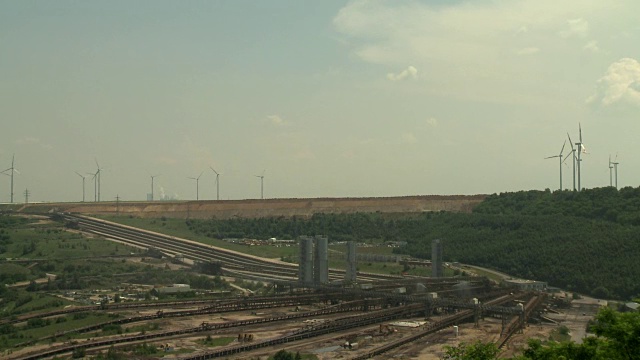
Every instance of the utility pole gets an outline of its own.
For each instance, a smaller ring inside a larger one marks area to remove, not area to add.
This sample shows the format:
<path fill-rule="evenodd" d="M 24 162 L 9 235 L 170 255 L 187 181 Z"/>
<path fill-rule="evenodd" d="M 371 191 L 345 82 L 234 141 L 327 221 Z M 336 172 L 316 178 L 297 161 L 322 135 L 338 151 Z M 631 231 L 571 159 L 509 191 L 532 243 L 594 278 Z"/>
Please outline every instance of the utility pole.
<path fill-rule="evenodd" d="M 25 197 L 25 204 L 28 204 L 29 202 L 29 197 L 30 193 L 28 189 L 26 189 L 24 193 Z"/>
<path fill-rule="evenodd" d="M 118 193 L 116 196 L 116 214 L 119 215 L 119 203 L 120 199 Z"/>

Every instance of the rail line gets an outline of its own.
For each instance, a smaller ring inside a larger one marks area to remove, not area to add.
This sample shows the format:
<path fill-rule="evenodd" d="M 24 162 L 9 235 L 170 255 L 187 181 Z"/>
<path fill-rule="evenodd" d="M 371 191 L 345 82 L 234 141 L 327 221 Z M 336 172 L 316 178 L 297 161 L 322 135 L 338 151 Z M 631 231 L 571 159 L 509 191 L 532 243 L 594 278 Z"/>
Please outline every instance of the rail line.
<path fill-rule="evenodd" d="M 219 262 L 224 270 L 231 270 L 252 272 L 258 274 L 289 278 L 297 278 L 298 266 L 294 264 L 280 263 L 230 250 L 193 241 L 153 232 L 107 221 L 78 215 L 65 214 L 62 215 L 65 220 L 75 222 L 81 230 L 89 232 L 115 240 L 131 244 L 138 247 L 155 248 L 174 256 L 180 254 L 190 259 L 198 261 L 210 261 Z M 401 278 L 397 276 L 379 274 L 359 273 L 360 279 L 375 280 L 387 280 Z M 345 274 L 344 270 L 330 269 L 329 273 L 330 279 L 341 279 Z"/>
<path fill-rule="evenodd" d="M 0 324 L 4 324 L 9 323 L 13 324 L 23 322 L 33 318 L 44 318 L 81 312 L 96 311 L 130 310 L 152 308 L 174 308 L 194 306 L 216 306 L 220 304 L 245 302 L 249 299 L 254 302 L 257 301 L 268 301 L 272 299 L 279 299 L 284 297 L 267 296 L 259 297 L 227 299 L 216 299 L 184 300 L 153 302 L 114 303 L 113 304 L 82 306 L 45 312 L 32 313 L 20 315 L 13 319 L 6 319 L 0 320 Z M 303 294 L 298 296 L 302 297 L 304 296 L 315 297 L 318 299 L 322 298 L 322 294 Z M 332 292 L 330 289 L 326 289 L 324 296 L 330 296 Z"/>
<path fill-rule="evenodd" d="M 119 325 L 143 321 L 147 321 L 168 318 L 195 316 L 218 313 L 242 311 L 311 304 L 318 302 L 324 302 L 332 300 L 331 293 L 327 294 L 308 294 L 296 296 L 286 296 L 238 299 L 229 300 L 217 302 L 197 309 L 172 311 L 166 311 L 160 310 L 154 314 L 135 316 L 117 319 L 61 332 L 16 345 L 16 347 L 20 347 L 55 338 L 75 333 L 85 333 L 90 331 L 102 329 L 104 326 L 113 325 Z"/>
<path fill-rule="evenodd" d="M 525 326 L 526 322 L 535 308 L 537 308 L 544 300 L 545 296 L 544 292 L 533 296 L 527 302 L 524 306 L 523 312 L 517 316 L 512 317 L 506 327 L 502 330 L 501 335 L 497 343 L 498 348 L 502 348 L 510 338 L 517 331 L 521 329 Z"/>
<path fill-rule="evenodd" d="M 374 356 L 380 355 L 393 349 L 409 343 L 460 322 L 474 316 L 474 310 L 465 310 L 431 323 L 430 323 L 421 331 L 413 335 L 405 337 L 377 348 L 366 353 L 353 358 L 350 360 L 363 360 L 368 359 Z M 489 307 L 493 307 L 516 299 L 517 295 L 506 295 L 489 301 L 485 304 Z"/>
<path fill-rule="evenodd" d="M 414 315 L 424 311 L 424 304 L 412 304 L 404 306 L 399 310 L 393 309 L 377 312 L 377 314 L 370 314 L 358 315 L 318 325 L 310 329 L 305 329 L 280 337 L 263 341 L 258 343 L 237 346 L 203 354 L 179 358 L 182 360 L 204 360 L 237 354 L 242 352 L 318 336 L 330 333 L 349 329 L 373 324 L 398 318 L 403 316 Z M 438 326 L 444 327 L 451 323 L 463 320 L 474 315 L 474 310 L 465 310 L 438 322 Z M 513 300 L 517 295 L 508 295 L 488 301 L 486 306 L 495 306 Z M 427 335 L 432 332 L 437 331 L 430 328 L 428 332 L 426 331 L 414 336 L 410 339 L 400 344 L 390 347 L 385 351 L 414 340 L 420 337 Z"/>
<path fill-rule="evenodd" d="M 361 300 L 345 303 L 319 310 L 309 312 L 271 317 L 211 324 L 204 323 L 199 326 L 186 329 L 166 331 L 149 334 L 142 334 L 126 336 L 102 340 L 88 341 L 81 344 L 66 345 L 41 351 L 10 358 L 13 360 L 34 360 L 69 353 L 77 349 L 88 349 L 133 342 L 179 336 L 238 327 L 281 321 L 298 319 L 308 317 L 361 310 L 365 301 L 370 305 L 375 301 L 369 300 Z M 377 307 L 381 307 L 385 303 L 385 299 L 378 299 L 375 302 Z M 390 310 L 372 311 L 369 315 L 374 317 L 380 312 L 389 312 Z"/>
<path fill-rule="evenodd" d="M 237 354 L 243 352 L 304 339 L 353 328 L 369 325 L 402 317 L 410 316 L 425 311 L 419 304 L 413 304 L 411 305 L 392 309 L 382 310 L 362 315 L 358 315 L 326 323 L 303 331 L 295 332 L 287 335 L 250 344 L 236 346 L 202 354 L 179 358 L 182 360 L 203 360 L 215 358 Z"/>

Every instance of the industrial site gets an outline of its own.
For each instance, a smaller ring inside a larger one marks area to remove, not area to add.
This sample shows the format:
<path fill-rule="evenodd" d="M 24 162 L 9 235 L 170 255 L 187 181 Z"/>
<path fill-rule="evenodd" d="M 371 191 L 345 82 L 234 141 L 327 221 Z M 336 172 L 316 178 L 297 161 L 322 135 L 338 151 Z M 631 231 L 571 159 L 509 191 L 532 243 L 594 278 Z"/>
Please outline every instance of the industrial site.
<path fill-rule="evenodd" d="M 470 0 L 199 0 L 78 1 L 0 0 L 0 360 L 367 360 L 640 360 L 640 120 L 640 1 Z"/>
<path fill-rule="evenodd" d="M 225 286 L 203 289 L 184 284 L 150 285 L 123 283 L 115 287 L 88 291 L 45 291 L 51 295 L 69 300 L 69 305 L 50 311 L 29 312 L 3 319 L 3 326 L 19 327 L 42 321 L 44 327 L 91 314 L 98 318 L 88 325 L 63 329 L 17 342 L 3 353 L 6 359 L 72 358 L 120 353 L 141 354 L 139 349 L 154 348 L 147 358 L 208 359 L 265 359 L 282 350 L 317 359 L 367 359 L 372 358 L 441 359 L 446 347 L 480 340 L 495 343 L 507 357 L 521 351 L 529 338 L 548 339 L 561 326 L 575 336 L 584 332 L 588 321 L 605 302 L 572 302 L 571 295 L 549 287 L 544 282 L 488 276 L 486 272 L 464 264 L 444 262 L 443 257 L 444 242 L 433 239 L 431 261 L 399 257 L 359 254 L 367 249 L 352 241 L 345 242 L 337 257 L 327 235 L 300 236 L 295 241 L 271 239 L 243 246 L 259 247 L 292 246 L 297 254 L 294 263 L 261 257 L 83 215 L 67 213 L 28 215 L 42 222 L 63 224 L 65 231 L 93 239 L 117 244 L 132 249 L 129 253 L 114 257 L 114 261 L 141 264 L 163 271 L 197 271 L 205 264 L 216 268 L 215 274 Z M 429 269 L 428 277 L 403 273 L 395 275 L 359 271 L 358 259 Z M 329 267 L 329 259 L 343 264 L 339 269 Z M 34 264 L 38 260 L 6 259 Z"/>

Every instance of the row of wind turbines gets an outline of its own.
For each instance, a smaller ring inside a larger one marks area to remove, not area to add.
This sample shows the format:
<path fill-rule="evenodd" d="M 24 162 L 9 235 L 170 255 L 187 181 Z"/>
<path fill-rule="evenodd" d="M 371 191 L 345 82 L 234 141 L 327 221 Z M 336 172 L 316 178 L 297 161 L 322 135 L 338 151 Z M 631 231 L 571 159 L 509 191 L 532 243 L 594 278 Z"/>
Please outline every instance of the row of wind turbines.
<path fill-rule="evenodd" d="M 91 179 L 94 183 L 94 202 L 101 202 L 100 194 L 101 182 L 101 173 L 103 169 L 100 166 L 96 158 L 96 173 L 87 173 L 84 175 L 76 171 L 75 173 L 82 178 L 82 201 L 85 202 L 86 200 L 85 182 L 87 178 L 87 175 L 92 175 Z M 210 166 L 210 168 L 216 176 L 215 182 L 216 188 L 216 199 L 220 201 L 220 177 L 223 173 L 220 173 Z M 199 200 L 199 181 L 205 171 L 203 171 L 196 177 L 187 177 L 187 179 L 194 180 L 196 184 L 196 200 Z M 150 201 L 154 201 L 154 179 L 163 175 L 161 174 L 151 175 L 150 173 L 151 185 Z M 254 175 L 260 179 L 261 199 L 264 199 L 264 179 L 266 170 L 263 170 L 262 175 Z M 13 202 L 13 196 L 10 201 Z"/>
<path fill-rule="evenodd" d="M 101 167 L 97 159 L 95 159 L 96 171 L 83 174 L 79 172 L 75 172 L 82 180 L 82 202 L 86 202 L 86 181 L 89 175 L 94 184 L 94 202 L 101 202 L 101 175 L 104 168 Z M 10 203 L 14 203 L 14 174 L 21 174 L 15 167 L 15 153 L 12 157 L 11 167 L 8 168 L 0 172 L 0 174 L 10 177 Z M 210 166 L 210 168 L 216 176 L 215 182 L 216 188 L 216 199 L 220 201 L 220 177 L 222 174 Z M 260 179 L 260 189 L 261 199 L 264 199 L 264 180 L 266 170 L 263 170 L 262 175 L 256 175 L 254 176 Z M 199 200 L 199 181 L 204 172 L 203 170 L 197 177 L 189 177 L 187 178 L 196 181 L 196 200 Z M 150 175 L 151 181 L 151 201 L 154 200 L 154 179 L 162 175 L 160 174 L 155 175 Z"/>
<path fill-rule="evenodd" d="M 573 190 L 581 191 L 581 165 L 582 159 L 581 154 L 587 154 L 582 137 L 581 124 L 579 124 L 579 142 L 573 143 L 568 132 L 567 135 L 571 148 L 571 150 L 569 154 L 563 157 L 563 152 L 567 141 L 565 140 L 559 154 L 557 155 L 547 157 L 543 159 L 549 159 L 558 158 L 559 160 L 560 191 L 563 191 L 562 166 L 571 155 L 573 162 Z M 618 188 L 618 170 L 617 154 L 613 161 L 611 161 L 611 155 L 609 155 L 609 164 L 610 186 L 614 186 L 613 173 L 615 170 L 615 187 Z M 576 173 L 577 175 L 577 189 L 576 186 Z"/>

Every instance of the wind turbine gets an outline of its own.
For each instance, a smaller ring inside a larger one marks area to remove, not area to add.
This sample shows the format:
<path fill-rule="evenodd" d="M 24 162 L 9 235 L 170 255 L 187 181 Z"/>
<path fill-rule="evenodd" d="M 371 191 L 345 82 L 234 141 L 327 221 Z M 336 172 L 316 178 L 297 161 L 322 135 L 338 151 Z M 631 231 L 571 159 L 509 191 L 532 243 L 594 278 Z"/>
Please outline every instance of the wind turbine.
<path fill-rule="evenodd" d="M 610 186 L 613 187 L 613 181 L 612 172 L 613 168 L 611 159 L 611 155 L 609 155 L 609 161 L 608 163 L 610 179 Z"/>
<path fill-rule="evenodd" d="M 13 203 L 14 201 L 14 173 L 16 173 L 20 174 L 20 173 L 17 169 L 16 170 L 14 165 L 15 161 L 15 153 L 12 158 L 12 163 L 10 168 L 3 170 L 5 171 L 0 172 L 5 175 L 10 176 L 11 180 L 10 181 L 11 192 L 10 193 L 10 202 Z M 10 174 L 5 173 L 10 170 Z"/>
<path fill-rule="evenodd" d="M 581 125 L 579 122 L 579 142 L 575 143 L 577 147 L 578 153 L 577 161 L 578 191 L 581 191 L 581 161 L 582 161 L 581 157 L 581 153 L 585 152 L 584 146 L 582 140 Z"/>
<path fill-rule="evenodd" d="M 261 199 L 264 199 L 263 186 L 264 175 L 266 171 L 266 169 L 264 169 L 262 175 L 256 175 L 254 176 L 260 178 L 261 186 Z"/>
<path fill-rule="evenodd" d="M 77 172 L 75 172 L 78 176 L 82 178 L 82 194 L 83 192 L 82 202 L 85 202 L 85 179 L 86 177 Z"/>
<path fill-rule="evenodd" d="M 96 177 L 97 187 L 97 201 L 100 202 L 101 184 L 101 170 L 96 157 L 95 161 L 97 168 L 97 170 L 94 176 Z"/>
<path fill-rule="evenodd" d="M 217 196 L 217 200 L 219 200 L 219 177 L 221 174 L 217 172 L 214 168 L 210 166 L 211 170 L 216 174 L 216 186 Z"/>
<path fill-rule="evenodd" d="M 87 173 L 88 175 L 92 175 L 92 179 L 94 182 L 94 202 L 97 202 L 98 200 L 98 179 L 99 171 L 95 172 L 97 173 Z"/>
<path fill-rule="evenodd" d="M 614 162 L 611 162 L 610 165 L 612 164 L 614 166 L 615 180 L 615 186 L 617 190 L 618 188 L 618 176 L 617 167 L 619 163 L 617 161 L 616 163 L 617 157 L 617 153 L 616 155 L 616 159 L 615 157 Z"/>
<path fill-rule="evenodd" d="M 571 148 L 571 152 L 564 158 L 563 163 L 567 158 L 572 155 L 573 165 L 573 191 L 577 190 L 576 189 L 576 158 L 575 154 L 576 150 L 573 146 L 573 143 L 571 139 L 569 134 L 567 132 L 567 134 Z"/>
<path fill-rule="evenodd" d="M 199 200 L 199 180 L 203 173 L 202 171 L 201 174 L 196 178 L 192 177 L 188 177 L 188 178 L 196 181 L 196 200 Z"/>
<path fill-rule="evenodd" d="M 564 149 L 566 144 L 566 139 L 561 149 L 561 151 L 559 155 L 558 155 L 547 157 L 544 159 L 559 158 L 559 162 L 560 178 L 560 191 L 562 191 L 562 184 L 563 186 L 562 177 L 562 169 L 563 157 L 562 159 Z"/>
<path fill-rule="evenodd" d="M 150 175 L 151 179 L 151 201 L 154 201 L 154 178 L 162 175 L 160 174 L 156 174 L 158 175 Z"/>

